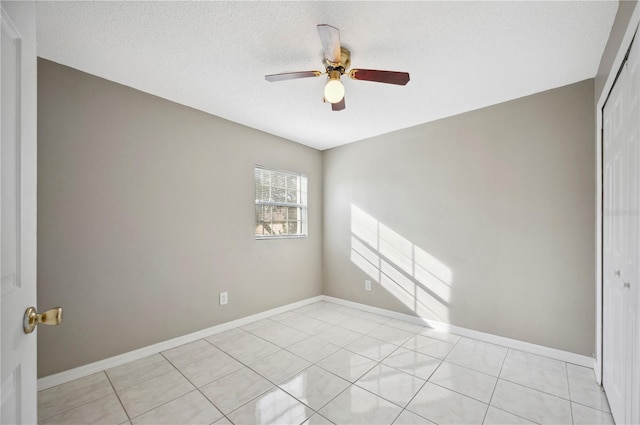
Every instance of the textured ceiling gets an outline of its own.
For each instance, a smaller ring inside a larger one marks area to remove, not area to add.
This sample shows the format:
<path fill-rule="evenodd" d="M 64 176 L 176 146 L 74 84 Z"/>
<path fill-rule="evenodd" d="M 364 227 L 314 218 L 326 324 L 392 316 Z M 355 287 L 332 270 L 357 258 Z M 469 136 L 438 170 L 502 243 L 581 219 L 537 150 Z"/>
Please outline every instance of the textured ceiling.
<path fill-rule="evenodd" d="M 98 2 L 55 2 L 38 2 L 38 56 L 237 122 L 319 149 L 333 147 L 594 77 L 618 7 L 618 1 L 520 2 Z M 321 22 L 340 28 L 342 44 L 352 51 L 352 67 L 411 72 L 411 81 L 405 87 L 344 79 L 347 109 L 338 113 L 322 102 L 325 77 L 268 83 L 263 75 L 289 71 L 323 70 L 321 47 L 316 27 Z"/>

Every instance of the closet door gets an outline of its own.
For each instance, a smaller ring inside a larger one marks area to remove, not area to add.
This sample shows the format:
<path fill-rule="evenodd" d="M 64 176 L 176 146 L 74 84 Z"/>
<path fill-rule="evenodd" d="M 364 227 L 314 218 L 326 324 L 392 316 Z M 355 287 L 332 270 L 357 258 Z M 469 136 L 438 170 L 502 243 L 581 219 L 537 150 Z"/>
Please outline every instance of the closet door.
<path fill-rule="evenodd" d="M 627 390 L 625 394 L 626 423 L 640 424 L 640 120 L 640 41 L 636 32 L 635 40 L 632 44 L 627 62 L 628 73 L 627 88 L 628 103 L 627 130 L 627 141 L 632 169 L 630 175 L 629 200 L 630 206 L 629 215 L 631 239 L 628 252 L 627 268 L 623 284 L 629 300 L 627 307 L 627 336 L 630 346 L 627 352 Z"/>
<path fill-rule="evenodd" d="M 638 331 L 637 323 L 638 284 L 638 167 L 640 163 L 639 138 L 639 104 L 638 89 L 640 85 L 638 67 L 638 42 L 634 45 L 603 110 L 603 171 L 604 175 L 603 222 L 603 383 L 616 423 L 632 423 L 632 406 L 636 404 L 633 377 L 639 372 L 633 367 L 637 357 Z"/>

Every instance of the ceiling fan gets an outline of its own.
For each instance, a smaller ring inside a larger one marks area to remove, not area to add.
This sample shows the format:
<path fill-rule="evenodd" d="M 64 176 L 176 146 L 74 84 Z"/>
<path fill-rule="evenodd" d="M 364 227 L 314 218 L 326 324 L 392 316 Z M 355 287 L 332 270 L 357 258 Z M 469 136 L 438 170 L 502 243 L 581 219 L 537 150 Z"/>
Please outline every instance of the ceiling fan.
<path fill-rule="evenodd" d="M 325 86 L 324 95 L 325 101 L 331 102 L 333 111 L 345 110 L 344 87 L 340 79 L 350 66 L 350 51 L 340 45 L 339 29 L 326 24 L 321 24 L 317 26 L 323 49 L 323 62 L 326 68 L 326 72 L 316 71 L 308 71 L 294 72 L 266 75 L 265 79 L 270 82 L 311 77 L 317 77 L 324 74 L 328 74 L 328 80 Z M 366 69 L 351 69 L 347 74 L 353 79 L 400 85 L 406 85 L 410 79 L 409 73 Z"/>

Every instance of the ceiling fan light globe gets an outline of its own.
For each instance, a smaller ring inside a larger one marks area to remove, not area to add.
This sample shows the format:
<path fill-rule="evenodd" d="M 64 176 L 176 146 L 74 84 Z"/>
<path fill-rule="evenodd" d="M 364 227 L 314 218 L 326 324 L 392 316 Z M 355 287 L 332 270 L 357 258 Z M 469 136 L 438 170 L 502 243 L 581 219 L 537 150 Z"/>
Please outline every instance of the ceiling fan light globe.
<path fill-rule="evenodd" d="M 345 94 L 345 90 L 343 85 L 339 79 L 330 79 L 325 86 L 324 94 L 327 101 L 331 103 L 338 103 L 343 99 Z"/>

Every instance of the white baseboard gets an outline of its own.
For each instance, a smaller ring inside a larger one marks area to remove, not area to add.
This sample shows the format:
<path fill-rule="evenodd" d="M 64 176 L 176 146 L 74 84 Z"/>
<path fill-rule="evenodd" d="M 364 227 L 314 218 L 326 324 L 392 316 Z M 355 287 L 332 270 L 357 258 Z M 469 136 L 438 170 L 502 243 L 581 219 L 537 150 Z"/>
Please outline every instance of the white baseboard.
<path fill-rule="evenodd" d="M 591 357 L 526 342 L 477 331 L 419 317 L 388 310 L 325 295 L 321 298 L 326 301 L 393 318 L 424 326 L 428 326 L 436 330 L 448 332 L 490 343 L 503 346 L 582 366 L 594 369 L 594 359 Z"/>
<path fill-rule="evenodd" d="M 237 327 L 259 320 L 266 318 L 310 304 L 323 300 L 323 296 L 316 296 L 296 302 L 211 327 L 192 333 L 168 340 L 105 359 L 92 363 L 55 374 L 38 379 L 38 391 L 46 389 L 80 378 L 114 367 L 152 355 L 191 342 Z"/>
<path fill-rule="evenodd" d="M 114 367 L 133 361 L 237 327 L 320 301 L 325 301 L 405 321 L 411 323 L 428 326 L 437 330 L 443 331 L 539 355 L 594 369 L 595 367 L 594 359 L 590 357 L 521 341 L 464 328 L 371 306 L 325 295 L 320 295 L 215 326 L 115 356 L 82 366 L 38 379 L 38 391 L 46 389 Z"/>

